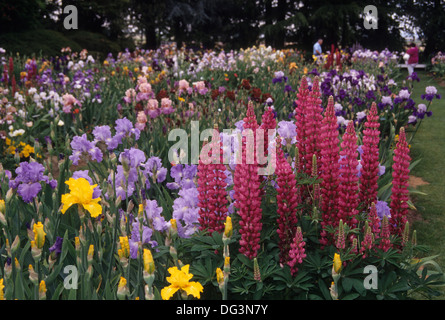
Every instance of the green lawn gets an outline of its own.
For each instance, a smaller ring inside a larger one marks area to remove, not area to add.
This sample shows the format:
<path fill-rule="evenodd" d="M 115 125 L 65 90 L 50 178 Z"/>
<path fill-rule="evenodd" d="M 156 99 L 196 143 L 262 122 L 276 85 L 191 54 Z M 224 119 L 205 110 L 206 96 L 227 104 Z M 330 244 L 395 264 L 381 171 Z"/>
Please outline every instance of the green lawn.
<path fill-rule="evenodd" d="M 430 85 L 434 85 L 442 96 L 441 100 L 433 100 L 430 110 L 434 113 L 430 118 L 426 118 L 422 123 L 412 142 L 411 153 L 411 157 L 415 160 L 421 158 L 421 162 L 412 170 L 411 175 L 422 178 L 428 184 L 418 186 L 416 189 L 428 195 L 419 195 L 413 196 L 413 202 L 417 209 L 417 213 L 414 218 L 411 230 L 417 229 L 418 243 L 428 246 L 431 250 L 429 254 L 436 254 L 441 255 L 436 260 L 445 272 L 445 154 L 445 87 L 441 87 L 435 80 L 428 76 L 426 72 L 418 72 L 421 82 L 415 83 L 412 97 L 417 103 L 421 103 L 420 95 L 424 93 L 424 88 Z"/>

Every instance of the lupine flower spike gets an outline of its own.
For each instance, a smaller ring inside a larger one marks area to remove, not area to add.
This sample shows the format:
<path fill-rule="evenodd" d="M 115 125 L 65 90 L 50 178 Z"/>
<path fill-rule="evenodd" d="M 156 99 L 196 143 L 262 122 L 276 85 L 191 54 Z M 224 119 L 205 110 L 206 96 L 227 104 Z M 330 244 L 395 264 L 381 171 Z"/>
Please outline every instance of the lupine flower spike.
<path fill-rule="evenodd" d="M 320 163 L 321 192 L 321 202 L 322 218 L 321 225 L 322 229 L 320 242 L 324 245 L 328 245 L 328 235 L 325 229 L 328 225 L 336 227 L 338 223 L 338 205 L 339 171 L 340 167 L 339 160 L 339 134 L 337 120 L 334 108 L 334 100 L 331 95 L 328 100 L 328 104 L 323 118 L 320 137 L 321 156 Z"/>
<path fill-rule="evenodd" d="M 224 229 L 224 221 L 228 211 L 227 206 L 228 202 L 227 197 L 227 193 L 225 189 L 227 185 L 226 180 L 225 167 L 223 163 L 223 155 L 221 149 L 222 142 L 216 126 L 212 140 L 209 144 L 210 154 L 211 159 L 210 163 L 206 164 L 200 159 L 198 167 L 198 189 L 199 193 L 198 198 L 199 202 L 198 203 L 200 218 L 199 217 L 200 226 L 200 230 L 206 230 L 210 233 L 216 231 L 221 233 Z"/>
<path fill-rule="evenodd" d="M 239 251 L 250 259 L 256 258 L 260 245 L 260 235 L 262 228 L 261 190 L 260 187 L 260 177 L 258 174 L 258 166 L 254 158 L 255 151 L 251 155 L 252 150 L 247 150 L 246 137 L 243 137 L 242 150 L 242 163 L 236 165 L 234 176 L 235 204 L 241 219 L 239 220 L 241 238 Z M 250 129 L 255 142 L 255 133 L 258 126 L 253 108 L 253 104 L 249 103 L 246 117 L 244 119 L 244 130 Z M 246 162 L 248 156 L 255 161 L 250 164 Z"/>
<path fill-rule="evenodd" d="M 391 200 L 390 206 L 391 210 L 390 227 L 391 234 L 397 235 L 401 238 L 403 229 L 407 220 L 409 195 L 408 186 L 410 157 L 404 128 L 402 127 L 399 134 L 399 139 L 396 145 L 396 149 L 394 151 L 393 163 L 392 170 L 393 168 L 392 176 L 393 178 Z"/>
<path fill-rule="evenodd" d="M 358 172 L 357 168 L 358 164 L 357 153 L 357 139 L 354 128 L 354 121 L 349 121 L 341 144 L 340 161 L 340 172 L 339 203 L 339 216 L 349 227 L 354 228 L 358 222 L 356 216 L 358 212 L 357 209 L 359 203 L 358 192 Z"/>
<path fill-rule="evenodd" d="M 379 170 L 379 138 L 380 132 L 378 129 L 380 125 L 379 122 L 379 117 L 377 113 L 377 107 L 374 101 L 371 106 L 370 112 L 367 116 L 367 120 L 364 124 L 365 128 L 363 131 L 363 144 L 362 148 L 363 152 L 361 156 L 360 185 L 360 191 L 359 198 L 362 203 L 362 208 L 366 210 L 370 207 L 373 202 L 377 201 L 378 183 L 377 185 Z"/>
<path fill-rule="evenodd" d="M 278 136 L 276 145 L 277 147 L 277 167 L 276 171 L 277 195 L 278 230 L 277 230 L 280 240 L 279 244 L 280 250 L 280 263 L 286 263 L 289 259 L 289 254 L 297 226 L 297 211 L 298 201 L 295 175 L 291 167 L 284 157 L 281 147 L 281 140 Z"/>

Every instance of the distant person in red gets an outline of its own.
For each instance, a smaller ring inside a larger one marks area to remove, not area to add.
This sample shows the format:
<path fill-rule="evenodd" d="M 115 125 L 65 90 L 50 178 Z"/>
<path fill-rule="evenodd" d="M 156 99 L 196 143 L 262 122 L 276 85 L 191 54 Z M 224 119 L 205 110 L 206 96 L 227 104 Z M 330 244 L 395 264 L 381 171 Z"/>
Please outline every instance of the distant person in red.
<path fill-rule="evenodd" d="M 406 52 L 406 53 L 410 56 L 407 63 L 408 73 L 410 77 L 413 72 L 415 67 L 418 63 L 419 55 L 419 50 L 415 44 L 416 43 L 411 43 L 408 48 Z"/>

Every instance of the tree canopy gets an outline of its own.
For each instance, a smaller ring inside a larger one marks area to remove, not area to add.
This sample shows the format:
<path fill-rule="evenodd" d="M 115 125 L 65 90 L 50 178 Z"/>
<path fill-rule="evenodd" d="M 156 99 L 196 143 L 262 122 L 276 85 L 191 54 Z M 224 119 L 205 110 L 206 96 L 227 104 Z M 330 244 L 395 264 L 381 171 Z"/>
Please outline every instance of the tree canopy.
<path fill-rule="evenodd" d="M 148 48 L 156 48 L 164 41 L 175 41 L 180 45 L 212 47 L 221 42 L 227 48 L 237 48 L 249 46 L 263 42 L 276 48 L 294 46 L 309 49 L 318 38 L 323 38 L 327 46 L 331 45 L 350 46 L 357 44 L 373 49 L 382 49 L 386 47 L 395 50 L 403 49 L 404 40 L 399 31 L 404 30 L 406 34 L 415 29 L 420 37 L 426 44 L 427 54 L 443 49 L 445 44 L 445 2 L 441 0 L 417 1 L 413 0 L 389 1 L 378 0 L 372 2 L 378 11 L 378 29 L 368 29 L 364 28 L 364 9 L 370 1 L 284 0 L 168 0 L 162 1 L 144 0 L 4 0 L 0 4 L 0 29 L 2 33 L 42 28 L 51 29 L 66 33 L 70 31 L 63 29 L 63 8 L 68 5 L 74 5 L 78 10 L 78 25 L 81 30 L 103 34 L 111 40 L 126 38 L 136 39 L 135 35 L 143 37 L 140 44 Z"/>

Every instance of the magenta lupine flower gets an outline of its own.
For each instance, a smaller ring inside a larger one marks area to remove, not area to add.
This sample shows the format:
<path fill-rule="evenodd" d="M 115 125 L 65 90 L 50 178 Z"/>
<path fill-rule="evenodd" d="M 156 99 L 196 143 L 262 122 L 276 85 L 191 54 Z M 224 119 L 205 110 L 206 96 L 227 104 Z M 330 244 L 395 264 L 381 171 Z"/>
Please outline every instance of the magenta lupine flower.
<path fill-rule="evenodd" d="M 315 153 L 318 162 L 320 158 L 320 152 L 319 131 L 322 120 L 322 111 L 319 86 L 319 78 L 315 76 L 311 91 L 309 91 L 306 78 L 303 77 L 300 85 L 299 92 L 297 95 L 297 106 L 295 110 L 295 114 L 298 140 L 297 145 L 299 151 L 300 167 L 300 171 L 304 172 L 308 175 L 312 175 L 312 158 Z"/>
<path fill-rule="evenodd" d="M 329 224 L 335 228 L 338 224 L 339 219 L 338 214 L 338 205 L 339 171 L 340 167 L 339 160 L 339 134 L 336 115 L 335 117 L 334 99 L 331 95 L 328 100 L 328 104 L 324 116 L 321 127 L 320 138 L 321 155 L 320 164 L 320 177 L 322 180 L 320 187 L 321 195 L 321 201 L 322 219 L 321 223 L 322 229 L 320 242 L 324 245 L 328 245 L 327 233 L 325 229 Z"/>
<path fill-rule="evenodd" d="M 339 216 L 349 227 L 354 228 L 358 222 L 356 216 L 358 212 L 357 208 L 359 203 L 358 192 L 358 186 L 357 165 L 358 167 L 357 138 L 354 128 L 354 121 L 349 121 L 341 144 L 340 159 L 340 171 L 339 202 Z"/>
<path fill-rule="evenodd" d="M 308 85 L 306 77 L 303 76 L 298 90 L 296 102 L 297 105 L 295 109 L 296 128 L 298 140 L 297 145 L 299 152 L 299 158 L 300 158 L 298 171 L 302 172 L 306 172 L 309 167 L 309 175 L 311 172 L 311 164 L 308 165 L 305 161 L 306 157 L 304 157 L 305 151 L 305 144 L 307 136 L 306 131 L 305 125 L 307 121 L 307 116 L 309 105 L 309 92 Z"/>
<path fill-rule="evenodd" d="M 289 261 L 289 257 L 291 245 L 294 240 L 298 220 L 297 219 L 298 193 L 295 175 L 290 165 L 284 157 L 281 147 L 280 138 L 277 138 L 277 150 L 276 154 L 277 160 L 277 165 L 275 173 L 277 177 L 276 180 L 277 186 L 277 210 L 278 216 L 277 220 L 278 226 L 277 232 L 280 239 L 279 245 L 280 251 L 280 263 L 284 264 Z"/>
<path fill-rule="evenodd" d="M 368 226 L 366 229 L 363 241 L 361 242 L 361 246 L 359 252 L 359 253 L 363 254 L 362 258 L 365 259 L 368 255 L 369 251 L 372 249 L 373 245 L 373 235 L 371 229 L 372 228 Z"/>
<path fill-rule="evenodd" d="M 272 134 L 272 130 L 275 130 L 277 125 L 274 112 L 272 107 L 266 107 L 266 109 L 262 116 L 262 122 L 260 126 L 260 128 L 264 130 L 264 147 L 263 152 L 264 150 L 264 155 L 266 158 L 268 154 L 269 140 L 269 134 Z M 260 156 L 262 156 L 261 153 Z"/>
<path fill-rule="evenodd" d="M 44 183 L 49 184 L 52 189 L 56 188 L 57 184 L 57 180 L 50 180 L 49 177 L 43 174 L 45 170 L 44 166 L 39 163 L 35 162 L 21 162 L 18 167 L 15 171 L 16 175 L 17 175 L 15 179 L 9 181 L 9 187 L 12 189 L 16 189 L 18 194 L 22 198 L 24 202 L 29 203 L 35 198 L 42 189 L 41 182 L 46 182 Z"/>
<path fill-rule="evenodd" d="M 335 245 L 338 250 L 340 250 L 345 249 L 346 245 L 346 237 L 345 233 L 344 226 L 342 219 L 341 218 L 338 225 L 338 229 L 336 233 L 336 241 Z"/>
<path fill-rule="evenodd" d="M 242 152 L 242 162 L 236 165 L 234 176 L 235 204 L 241 219 L 239 221 L 241 238 L 239 251 L 250 259 L 256 258 L 260 246 L 260 235 L 262 228 L 261 190 L 260 187 L 260 178 L 258 174 L 258 167 L 254 154 L 247 154 L 246 137 L 243 137 Z M 251 129 L 254 136 L 258 125 L 253 108 L 252 103 L 249 103 L 246 116 L 244 119 L 244 130 Z M 254 163 L 250 164 L 246 162 L 247 156 L 254 159 Z"/>
<path fill-rule="evenodd" d="M 321 103 L 322 103 L 320 90 L 319 85 L 319 78 L 315 77 L 312 85 L 312 89 L 309 95 L 310 108 L 306 125 L 307 137 L 305 145 L 306 149 L 305 152 L 306 162 L 308 166 L 312 168 L 313 158 L 314 154 L 318 163 L 320 159 L 320 143 L 319 139 L 320 131 L 320 123 L 322 122 L 323 118 L 322 114 L 323 110 Z M 305 171 L 309 174 L 311 174 L 311 170 Z"/>
<path fill-rule="evenodd" d="M 222 232 L 224 229 L 224 221 L 226 220 L 228 199 L 227 201 L 227 193 L 225 189 L 227 185 L 226 179 L 227 177 L 225 173 L 226 169 L 223 163 L 223 156 L 221 150 L 221 144 L 220 135 L 215 127 L 213 138 L 208 146 L 210 150 L 208 155 L 203 155 L 210 157 L 211 162 L 207 164 L 200 158 L 198 166 L 198 188 L 199 193 L 198 198 L 200 230 L 207 230 L 210 234 L 214 232 Z M 215 149 L 219 150 L 216 155 L 212 153 Z"/>
<path fill-rule="evenodd" d="M 391 247 L 390 237 L 391 235 L 388 217 L 384 216 L 381 223 L 381 228 L 380 239 L 379 243 L 377 247 L 381 249 L 385 252 L 388 251 Z"/>
<path fill-rule="evenodd" d="M 70 144 L 72 149 L 73 153 L 68 159 L 72 160 L 74 165 L 78 165 L 79 159 L 80 161 L 81 156 L 85 155 L 89 155 L 91 159 L 96 161 L 101 162 L 103 158 L 103 155 L 100 149 L 96 147 L 94 143 L 88 140 L 86 134 L 81 135 L 83 136 L 77 136 L 73 137 L 73 139 Z"/>
<path fill-rule="evenodd" d="M 380 132 L 378 129 L 380 125 L 379 122 L 379 117 L 377 113 L 377 105 L 373 102 L 369 113 L 367 116 L 367 120 L 364 124 L 365 128 L 363 132 L 363 143 L 362 148 L 363 152 L 361 155 L 361 170 L 359 199 L 362 204 L 362 208 L 366 209 L 370 207 L 373 202 L 377 201 L 378 183 L 377 184 L 379 173 L 379 138 Z"/>
<path fill-rule="evenodd" d="M 297 227 L 295 235 L 291 244 L 291 247 L 289 251 L 289 258 L 290 260 L 286 263 L 290 266 L 291 270 L 291 274 L 294 275 L 298 272 L 298 268 L 297 265 L 302 263 L 304 258 L 306 258 L 305 249 L 305 242 L 303 239 L 303 235 L 300 227 Z"/>
<path fill-rule="evenodd" d="M 392 170 L 393 168 L 392 176 L 393 178 L 391 200 L 390 206 L 391 210 L 390 227 L 391 234 L 402 236 L 403 229 L 407 220 L 409 193 L 408 189 L 409 169 L 410 160 L 408 144 L 407 144 L 404 127 L 401 127 L 399 134 L 399 138 L 394 151 Z"/>
<path fill-rule="evenodd" d="M 369 207 L 369 212 L 367 218 L 368 222 L 372 232 L 375 236 L 376 237 L 378 237 L 380 232 L 380 228 L 381 222 L 379 217 L 377 213 L 377 209 L 375 203 L 372 203 L 370 209 Z"/>

